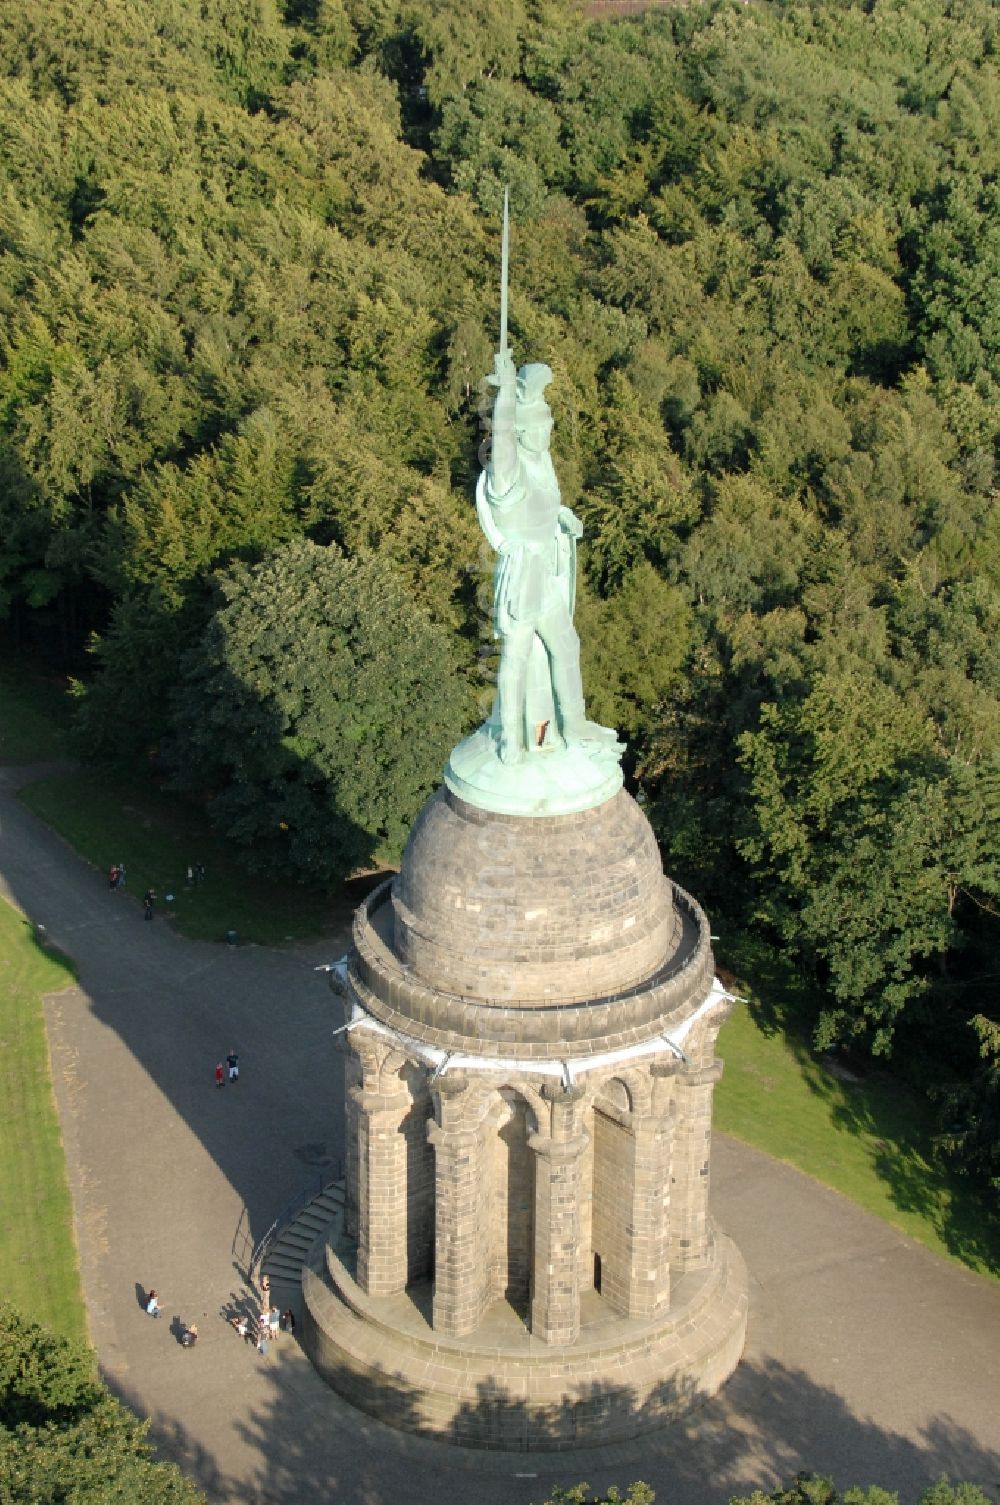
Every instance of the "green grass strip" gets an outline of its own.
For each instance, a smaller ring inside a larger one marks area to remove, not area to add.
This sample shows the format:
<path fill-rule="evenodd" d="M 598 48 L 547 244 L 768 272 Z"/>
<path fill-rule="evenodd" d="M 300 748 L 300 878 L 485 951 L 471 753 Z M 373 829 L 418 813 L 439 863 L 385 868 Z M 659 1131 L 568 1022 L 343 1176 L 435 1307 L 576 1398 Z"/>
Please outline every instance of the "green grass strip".
<path fill-rule="evenodd" d="M 252 877 L 240 866 L 231 846 L 211 829 L 206 817 L 174 796 L 161 793 L 154 784 L 129 783 L 91 770 L 53 777 L 27 785 L 19 791 L 19 799 L 96 867 L 95 882 L 107 882 L 106 874 L 113 863 L 125 863 L 127 877 L 121 903 L 138 902 L 149 887 L 158 895 L 157 920 L 169 913 L 179 932 L 191 938 L 224 941 L 232 930 L 240 940 L 272 945 L 319 936 L 346 922 L 359 899 L 348 884 L 343 895 L 332 897 L 319 890 Z M 186 876 L 188 865 L 203 864 L 206 880 L 189 886 Z"/>
<path fill-rule="evenodd" d="M 883 1071 L 866 1064 L 819 1055 L 812 1047 L 804 1023 L 803 986 L 791 968 L 765 946 L 742 941 L 721 954 L 738 976 L 751 981 L 734 985 L 750 1002 L 738 1005 L 720 1033 L 718 1049 L 727 1066 L 714 1098 L 716 1127 L 813 1176 L 935 1252 L 952 1257 L 981 1274 L 1000 1278 L 1000 1221 L 975 1183 L 949 1172 L 933 1155 L 933 1109 L 923 1096 Z"/>
<path fill-rule="evenodd" d="M 4 1147 L 0 1177 L 0 1268 L 3 1272 L 4 1294 L 24 1315 L 71 1339 L 86 1340 L 86 1328 L 63 1147 L 53 1090 L 42 1002 L 43 994 L 61 991 L 75 981 L 71 966 L 63 957 L 38 945 L 29 921 L 0 899 L 0 1143 Z"/>

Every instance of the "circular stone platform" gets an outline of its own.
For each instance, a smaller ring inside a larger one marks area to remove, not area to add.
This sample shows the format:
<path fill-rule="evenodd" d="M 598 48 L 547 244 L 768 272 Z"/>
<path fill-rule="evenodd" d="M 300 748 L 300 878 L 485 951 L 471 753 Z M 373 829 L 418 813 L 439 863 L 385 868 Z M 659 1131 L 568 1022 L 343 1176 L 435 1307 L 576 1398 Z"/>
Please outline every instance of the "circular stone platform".
<path fill-rule="evenodd" d="M 525 1451 L 555 1451 L 621 1441 L 662 1427 L 717 1392 L 739 1362 L 744 1345 L 748 1281 L 744 1261 L 731 1239 L 715 1234 L 713 1264 L 676 1282 L 669 1318 L 658 1323 L 621 1319 L 592 1291 L 588 1296 L 579 1340 L 557 1351 L 534 1339 L 523 1319 L 504 1301 L 495 1304 L 472 1340 L 443 1338 L 430 1326 L 431 1292 L 428 1282 L 393 1298 L 367 1299 L 352 1276 L 353 1242 L 344 1235 L 342 1214 L 328 1233 L 314 1244 L 303 1268 L 304 1345 L 318 1371 L 347 1401 L 390 1425 L 464 1446 Z"/>

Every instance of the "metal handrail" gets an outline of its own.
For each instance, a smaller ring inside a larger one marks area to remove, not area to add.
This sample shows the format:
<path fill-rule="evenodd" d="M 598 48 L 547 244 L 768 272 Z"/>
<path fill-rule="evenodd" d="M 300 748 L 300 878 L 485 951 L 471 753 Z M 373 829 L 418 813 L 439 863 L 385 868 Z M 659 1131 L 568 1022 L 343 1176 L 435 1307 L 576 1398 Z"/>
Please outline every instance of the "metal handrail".
<path fill-rule="evenodd" d="M 337 1162 L 334 1174 L 328 1178 L 321 1174 L 285 1206 L 272 1222 L 253 1249 L 247 1270 L 248 1281 L 253 1282 L 255 1273 L 275 1241 L 309 1204 L 321 1195 L 328 1188 L 337 1184 L 343 1177 L 343 1162 Z"/>

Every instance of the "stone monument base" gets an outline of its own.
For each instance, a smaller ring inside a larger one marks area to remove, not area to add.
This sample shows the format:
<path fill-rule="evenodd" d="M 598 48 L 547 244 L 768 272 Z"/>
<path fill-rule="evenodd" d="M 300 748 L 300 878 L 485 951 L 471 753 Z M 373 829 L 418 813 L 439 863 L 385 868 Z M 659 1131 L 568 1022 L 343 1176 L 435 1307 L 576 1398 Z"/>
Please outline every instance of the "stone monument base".
<path fill-rule="evenodd" d="M 734 1243 L 716 1233 L 711 1264 L 673 1279 L 670 1311 L 652 1322 L 621 1318 L 595 1291 L 584 1296 L 580 1340 L 569 1346 L 550 1345 L 531 1336 L 521 1316 L 504 1300 L 495 1303 L 471 1338 L 445 1338 L 430 1326 L 431 1283 L 424 1282 L 392 1297 L 370 1298 L 360 1290 L 352 1274 L 354 1244 L 343 1235 L 342 1213 L 313 1247 L 303 1270 L 304 1347 L 321 1375 L 350 1403 L 392 1426 L 463 1446 L 523 1451 L 563 1450 L 622 1441 L 665 1425 L 714 1394 L 736 1368 L 744 1348 L 748 1286 L 746 1267 Z"/>

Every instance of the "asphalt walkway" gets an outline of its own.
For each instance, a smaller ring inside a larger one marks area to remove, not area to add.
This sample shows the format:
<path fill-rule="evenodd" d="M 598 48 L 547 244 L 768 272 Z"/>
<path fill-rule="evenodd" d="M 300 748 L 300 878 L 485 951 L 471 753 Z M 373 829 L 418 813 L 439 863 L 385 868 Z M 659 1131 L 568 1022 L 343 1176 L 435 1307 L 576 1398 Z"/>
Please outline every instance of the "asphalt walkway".
<path fill-rule="evenodd" d="M 644 1478 L 662 1505 L 724 1505 L 732 1494 L 776 1483 L 804 1467 L 832 1474 L 840 1484 L 880 1482 L 911 1502 L 938 1474 L 973 1480 L 1000 1498 L 1000 1286 L 942 1260 L 800 1173 L 736 1142 L 718 1136 L 713 1159 L 713 1205 L 718 1222 L 736 1239 L 751 1272 L 751 1318 L 746 1357 L 721 1395 L 682 1423 L 635 1444 L 556 1455 L 502 1455 L 471 1452 L 399 1434 L 352 1411 L 319 1381 L 293 1339 L 285 1337 L 262 1359 L 228 1326 L 225 1315 L 248 1298 L 241 1274 L 250 1246 L 290 1197 L 332 1171 L 343 1146 L 343 1077 L 330 1030 L 341 1022 L 339 1007 L 313 966 L 343 950 L 341 939 L 289 952 L 191 942 L 176 936 L 161 917 L 146 924 L 134 896 L 109 893 L 106 880 L 18 804 L 13 795 L 24 771 L 0 768 L 0 889 L 77 962 L 80 986 L 46 1001 L 54 1077 L 64 1133 L 92 1337 L 108 1382 L 153 1424 L 153 1439 L 217 1502 L 358 1502 L 362 1505 L 427 1505 L 445 1498 L 491 1505 L 541 1505 L 553 1485 L 587 1480 L 595 1490 Z M 213 1066 L 232 1047 L 241 1055 L 240 1085 L 215 1088 Z M 154 1323 L 140 1308 L 138 1293 L 149 1284 L 160 1290 L 167 1320 Z M 188 1352 L 175 1340 L 181 1322 L 198 1322 L 201 1342 Z"/>

